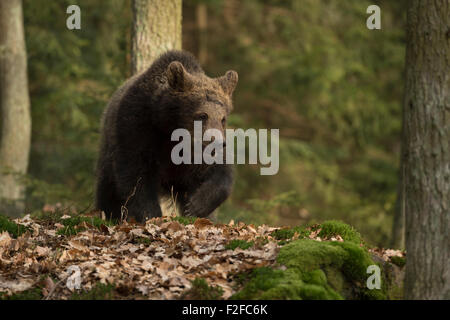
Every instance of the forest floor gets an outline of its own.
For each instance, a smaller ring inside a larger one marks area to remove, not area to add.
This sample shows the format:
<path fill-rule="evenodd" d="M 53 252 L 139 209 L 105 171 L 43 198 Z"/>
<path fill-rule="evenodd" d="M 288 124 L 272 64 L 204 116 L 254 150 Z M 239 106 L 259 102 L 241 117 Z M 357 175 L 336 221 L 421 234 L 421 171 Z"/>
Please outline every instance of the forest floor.
<path fill-rule="evenodd" d="M 47 212 L 33 217 L 29 215 L 13 221 L 0 215 L 0 299 L 238 299 L 389 299 L 400 298 L 402 276 L 405 254 L 398 250 L 368 248 L 355 230 L 342 222 L 332 221 L 317 225 L 286 228 L 277 228 L 264 225 L 257 226 L 240 223 L 219 224 L 203 218 L 175 217 L 154 218 L 143 224 L 128 222 L 118 224 L 102 219 L 96 212 L 89 215 L 72 215 Z M 378 265 L 383 271 L 381 289 L 367 290 L 366 280 L 370 275 L 367 270 L 370 265 Z"/>

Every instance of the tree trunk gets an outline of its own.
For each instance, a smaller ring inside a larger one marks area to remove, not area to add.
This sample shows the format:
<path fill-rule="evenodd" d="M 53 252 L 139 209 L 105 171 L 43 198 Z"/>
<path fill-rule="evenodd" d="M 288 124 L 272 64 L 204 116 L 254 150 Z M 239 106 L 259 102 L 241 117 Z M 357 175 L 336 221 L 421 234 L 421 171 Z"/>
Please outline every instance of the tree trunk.
<path fill-rule="evenodd" d="M 199 3 L 196 7 L 196 23 L 198 35 L 198 53 L 197 57 L 201 65 L 206 65 L 207 59 L 207 52 L 208 54 L 207 45 L 207 6 L 203 3 Z"/>
<path fill-rule="evenodd" d="M 448 24 L 450 20 L 450 5 L 448 0 L 409 0 L 408 7 L 406 66 L 406 79 L 405 98 L 403 107 L 404 121 L 404 179 L 406 226 L 406 243 L 407 257 L 405 287 L 405 299 L 450 299 L 450 126 L 450 104 L 449 100 L 450 70 L 450 32 Z"/>
<path fill-rule="evenodd" d="M 175 49 L 181 49 L 181 42 L 182 0 L 133 0 L 133 28 L 132 51 L 132 74 L 140 73 L 149 67 L 154 60 L 160 55 L 168 50 Z"/>
<path fill-rule="evenodd" d="M 30 104 L 28 91 L 27 68 L 27 60 L 24 34 L 22 4 L 21 0 L 0 1 L 0 100 L 2 125 L 0 147 L 0 210 L 12 216 L 16 216 L 24 210 L 24 186 L 18 178 L 21 174 L 25 174 L 27 170 L 30 146 L 31 132 Z"/>
<path fill-rule="evenodd" d="M 236 23 L 236 18 L 239 8 L 239 2 L 238 4 L 236 0 L 228 0 L 224 2 L 223 7 L 223 13 L 225 22 L 227 26 L 227 27 L 231 28 L 235 27 Z"/>

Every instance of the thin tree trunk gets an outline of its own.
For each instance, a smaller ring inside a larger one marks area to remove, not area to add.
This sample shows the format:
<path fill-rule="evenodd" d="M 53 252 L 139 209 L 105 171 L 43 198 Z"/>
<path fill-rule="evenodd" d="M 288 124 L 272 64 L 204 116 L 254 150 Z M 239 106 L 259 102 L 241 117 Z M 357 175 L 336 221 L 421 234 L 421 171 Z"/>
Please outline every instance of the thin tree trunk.
<path fill-rule="evenodd" d="M 24 186 L 17 177 L 18 174 L 25 174 L 27 170 L 30 146 L 31 132 L 31 126 L 30 105 L 28 89 L 27 68 L 27 60 L 24 34 L 22 4 L 21 0 L 0 1 L 0 99 L 2 124 L 0 148 L 0 209 L 14 217 L 24 210 Z"/>
<path fill-rule="evenodd" d="M 450 5 L 448 0 L 410 0 L 408 4 L 408 13 L 406 67 L 406 86 L 403 110 L 404 116 L 404 177 L 403 181 L 405 189 L 406 237 L 407 262 L 406 266 L 405 299 L 450 299 L 450 134 L 450 102 L 449 98 L 450 78 L 450 32 L 448 24 L 450 20 Z"/>
<path fill-rule="evenodd" d="M 224 2 L 223 9 L 223 13 L 225 21 L 227 25 L 227 27 L 234 27 L 236 24 L 236 20 L 237 12 L 239 5 L 239 3 L 235 0 L 228 0 Z"/>
<path fill-rule="evenodd" d="M 140 73 L 148 68 L 157 57 L 168 50 L 175 49 L 181 49 L 182 5 L 182 0 L 133 0 L 133 28 L 132 51 L 132 74 Z"/>
<path fill-rule="evenodd" d="M 198 53 L 197 57 L 201 65 L 205 65 L 207 61 L 207 52 L 208 54 L 207 45 L 207 6 L 203 3 L 199 3 L 196 7 L 196 23 L 198 34 Z"/>

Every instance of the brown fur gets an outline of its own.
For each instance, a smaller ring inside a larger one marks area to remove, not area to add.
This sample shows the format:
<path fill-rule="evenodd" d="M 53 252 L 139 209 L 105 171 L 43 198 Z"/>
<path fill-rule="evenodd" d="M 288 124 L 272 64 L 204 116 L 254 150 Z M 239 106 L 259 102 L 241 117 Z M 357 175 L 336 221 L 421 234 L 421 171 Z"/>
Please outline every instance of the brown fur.
<path fill-rule="evenodd" d="M 193 132 L 195 119 L 203 121 L 203 131 L 213 127 L 224 133 L 226 125 L 226 118 L 233 108 L 232 103 L 232 94 L 238 80 L 237 72 L 229 71 L 222 77 L 214 78 L 207 77 L 192 55 L 181 51 L 170 51 L 158 58 L 147 71 L 131 78 L 113 95 L 104 115 L 102 140 L 98 165 L 98 178 L 96 200 L 96 206 L 107 214 L 117 218 L 121 216 L 121 208 L 125 207 L 129 215 L 141 221 L 149 217 L 161 216 L 161 211 L 158 201 L 158 197 L 176 194 L 184 215 L 207 216 L 227 198 L 231 191 L 232 181 L 232 169 L 226 165 L 175 165 L 171 162 L 170 153 L 174 145 L 170 138 L 174 129 L 183 128 Z"/>

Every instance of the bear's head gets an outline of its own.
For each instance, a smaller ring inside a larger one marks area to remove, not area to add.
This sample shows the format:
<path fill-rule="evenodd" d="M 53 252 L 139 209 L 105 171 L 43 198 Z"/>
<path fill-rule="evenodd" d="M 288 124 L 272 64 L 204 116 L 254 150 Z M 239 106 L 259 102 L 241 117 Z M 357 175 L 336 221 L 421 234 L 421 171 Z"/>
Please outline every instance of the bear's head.
<path fill-rule="evenodd" d="M 168 66 L 166 72 L 167 81 L 171 98 L 177 107 L 176 127 L 181 128 L 185 128 L 190 132 L 192 138 L 194 131 L 194 121 L 200 121 L 202 124 L 202 136 L 207 129 L 216 129 L 220 131 L 222 135 L 222 140 L 214 142 L 225 144 L 225 132 L 227 121 L 227 117 L 233 108 L 232 99 L 232 94 L 238 82 L 238 74 L 234 71 L 227 71 L 224 76 L 216 78 L 211 78 L 202 73 L 189 73 L 179 61 L 173 61 Z"/>

